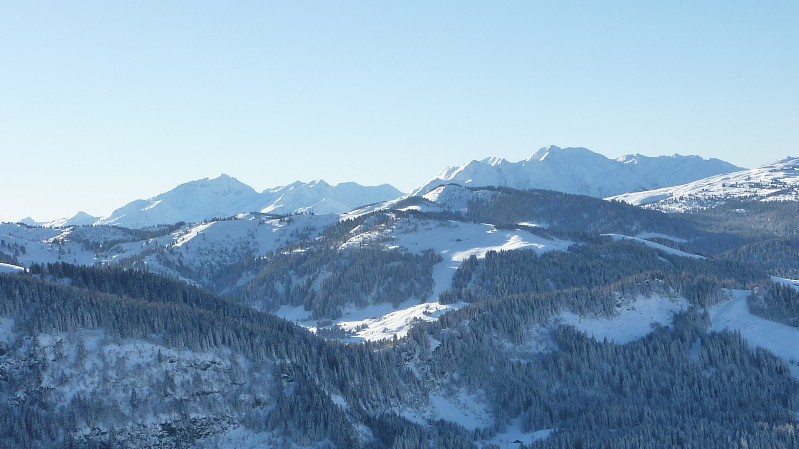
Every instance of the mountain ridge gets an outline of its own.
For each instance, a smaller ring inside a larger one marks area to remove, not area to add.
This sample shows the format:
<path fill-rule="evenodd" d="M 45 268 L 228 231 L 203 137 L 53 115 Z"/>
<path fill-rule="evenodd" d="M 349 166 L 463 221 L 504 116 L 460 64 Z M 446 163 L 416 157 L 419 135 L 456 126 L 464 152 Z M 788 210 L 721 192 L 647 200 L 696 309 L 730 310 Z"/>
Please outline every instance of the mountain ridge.
<path fill-rule="evenodd" d="M 542 189 L 601 198 L 681 184 L 710 176 L 733 172 L 742 169 L 725 161 L 678 155 L 650 157 L 632 153 L 613 160 L 584 147 L 561 148 L 551 145 L 539 149 L 526 159 L 514 163 L 499 157 L 489 157 L 457 166 L 445 167 L 434 180 L 404 196 L 421 196 L 441 185 L 453 184 L 469 187 L 508 187 L 521 190 Z M 72 217 L 40 223 L 28 217 L 21 222 L 29 225 L 58 228 L 74 225 L 109 225 L 133 228 L 141 228 L 181 222 L 193 223 L 250 212 L 281 214 L 309 213 L 316 214 L 339 214 L 349 212 L 361 206 L 401 199 L 403 194 L 391 185 L 363 186 L 352 181 L 332 185 L 321 179 L 308 182 L 299 181 L 258 191 L 226 173 L 212 178 L 204 178 L 180 184 L 170 190 L 149 198 L 135 200 L 115 209 L 109 216 L 97 217 L 81 212 Z"/>
<path fill-rule="evenodd" d="M 706 159 L 696 156 L 685 156 L 679 155 L 650 157 L 639 154 L 621 156 L 616 159 L 611 159 L 584 147 L 562 148 L 551 145 L 540 149 L 528 158 L 517 162 L 511 162 L 501 158 L 490 157 L 479 161 L 474 160 L 459 166 L 445 167 L 436 178 L 411 192 L 408 196 L 420 196 L 443 184 L 455 184 L 474 187 L 509 187 L 522 190 L 546 189 L 575 194 L 582 194 L 601 198 L 629 192 L 676 185 L 713 175 L 736 171 L 742 168 L 716 158 Z"/>
<path fill-rule="evenodd" d="M 712 176 L 675 186 L 611 196 L 608 200 L 619 200 L 635 205 L 668 212 L 683 212 L 713 208 L 733 200 L 764 201 L 799 201 L 799 157 L 787 157 L 778 161 L 751 169 Z"/>
<path fill-rule="evenodd" d="M 29 217 L 19 221 L 26 225 L 58 228 L 76 225 L 105 225 L 138 228 L 181 222 L 197 222 L 219 217 L 227 217 L 242 213 L 257 212 L 280 214 L 307 213 L 319 214 L 342 213 L 361 205 L 394 199 L 401 196 L 402 192 L 390 185 L 364 186 L 354 182 L 345 182 L 333 185 L 321 180 L 306 182 L 299 181 L 283 186 L 268 188 L 261 192 L 227 174 L 222 174 L 216 177 L 200 179 L 183 183 L 168 191 L 146 199 L 138 199 L 121 206 L 105 217 L 97 217 L 81 212 L 72 217 L 45 222 L 38 222 Z"/>

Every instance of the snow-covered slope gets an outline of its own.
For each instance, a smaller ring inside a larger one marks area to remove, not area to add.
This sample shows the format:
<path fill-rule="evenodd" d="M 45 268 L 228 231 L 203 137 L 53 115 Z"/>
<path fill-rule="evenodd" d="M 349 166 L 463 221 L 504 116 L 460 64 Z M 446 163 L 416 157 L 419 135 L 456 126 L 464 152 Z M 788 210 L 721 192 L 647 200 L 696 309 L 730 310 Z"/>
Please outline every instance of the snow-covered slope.
<path fill-rule="evenodd" d="M 380 202 L 400 197 L 402 193 L 387 183 L 379 186 L 367 187 L 354 183 L 343 183 L 333 186 L 322 180 L 306 183 L 296 182 L 287 186 L 266 190 L 261 196 L 260 200 L 263 205 L 258 211 L 269 213 L 288 214 L 296 212 L 320 214 L 342 213 L 363 205 Z"/>
<path fill-rule="evenodd" d="M 752 169 L 709 177 L 682 185 L 614 196 L 608 199 L 624 201 L 633 204 L 670 212 L 680 212 L 715 207 L 731 200 L 782 201 L 799 201 L 799 158 L 790 157 L 776 162 Z"/>
<path fill-rule="evenodd" d="M 547 189 L 576 194 L 582 194 L 601 198 L 618 194 L 680 184 L 713 175 L 735 171 L 741 168 L 717 159 L 707 160 L 697 156 L 671 156 L 649 157 L 638 154 L 624 156 L 613 160 L 584 148 L 562 148 L 550 146 L 541 149 L 525 161 L 513 162 L 498 158 L 489 158 L 479 161 L 473 161 L 459 167 L 447 167 L 433 180 L 414 191 L 410 195 L 424 195 L 442 184 L 452 183 L 470 187 L 483 186 L 509 187 L 522 190 L 533 189 Z"/>
<path fill-rule="evenodd" d="M 146 200 L 136 200 L 116 210 L 110 215 L 92 223 L 98 225 L 115 225 L 132 228 L 142 228 L 162 224 L 171 224 L 181 221 L 193 223 L 218 217 L 229 217 L 240 213 L 261 212 L 282 214 L 301 213 L 313 213 L 317 214 L 342 213 L 361 205 L 397 198 L 403 194 L 390 185 L 362 186 L 355 183 L 343 183 L 332 186 L 320 180 L 307 183 L 297 182 L 286 186 L 269 189 L 261 193 L 232 177 L 224 174 L 218 177 L 203 179 L 182 184 L 172 190 Z"/>
<path fill-rule="evenodd" d="M 151 271 L 183 278 L 188 273 L 193 273 L 192 281 L 205 281 L 205 277 L 247 258 L 260 257 L 302 238 L 316 238 L 325 227 L 337 221 L 337 215 L 301 215 L 284 218 L 260 218 L 256 215 L 246 214 L 235 220 L 223 220 L 188 226 L 168 236 L 169 240 L 160 246 L 167 249 L 144 255 L 144 261 Z M 140 243 L 133 242 L 130 251 L 121 253 L 111 260 L 118 262 L 117 258 L 123 258 L 137 255 L 136 250 Z"/>
<path fill-rule="evenodd" d="M 760 347 L 768 350 L 784 360 L 794 377 L 799 378 L 799 347 L 796 343 L 799 339 L 799 329 L 759 317 L 750 312 L 747 303 L 747 297 L 752 293 L 747 290 L 733 290 L 730 300 L 710 308 L 709 313 L 713 331 L 731 330 L 740 332 L 741 336 L 752 346 Z"/>
<path fill-rule="evenodd" d="M 25 269 L 21 267 L 15 265 L 3 263 L 0 263 L 0 273 L 16 273 L 23 272 Z"/>
<path fill-rule="evenodd" d="M 132 228 L 142 228 L 154 225 L 175 223 L 180 221 L 196 222 L 215 217 L 226 217 L 241 212 L 252 211 L 260 196 L 254 189 L 227 175 L 222 175 L 215 178 L 207 178 L 182 184 L 174 189 L 146 200 L 136 200 L 114 211 L 110 216 L 101 219 L 95 224 L 108 225 L 116 225 Z"/>
<path fill-rule="evenodd" d="M 583 317 L 570 312 L 564 312 L 558 317 L 556 322 L 571 325 L 600 341 L 606 338 L 614 343 L 623 344 L 645 336 L 652 332 L 655 325 L 670 325 L 675 313 L 689 308 L 689 302 L 683 298 L 673 298 L 663 295 L 654 295 L 647 297 L 640 297 L 633 300 L 628 299 L 620 302 L 615 315 L 611 317 Z"/>
<path fill-rule="evenodd" d="M 704 259 L 704 256 L 689 253 L 654 242 L 645 239 L 640 237 L 633 237 L 616 234 L 603 234 L 604 236 L 608 236 L 616 240 L 625 240 L 638 242 L 646 246 L 663 252 L 667 254 L 691 258 Z"/>
<path fill-rule="evenodd" d="M 98 221 L 100 217 L 93 216 L 83 211 L 80 211 L 71 217 L 58 219 L 48 222 L 39 222 L 30 217 L 26 217 L 18 222 L 30 226 L 38 226 L 52 228 L 62 228 L 72 226 L 77 226 L 92 225 Z"/>

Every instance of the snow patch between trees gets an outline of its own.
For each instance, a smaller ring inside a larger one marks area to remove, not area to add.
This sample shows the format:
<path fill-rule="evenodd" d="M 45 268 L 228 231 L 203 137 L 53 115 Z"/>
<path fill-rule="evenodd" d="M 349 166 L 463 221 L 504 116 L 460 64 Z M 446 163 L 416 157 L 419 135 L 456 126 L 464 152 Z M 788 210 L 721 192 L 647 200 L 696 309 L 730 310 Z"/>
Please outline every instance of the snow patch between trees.
<path fill-rule="evenodd" d="M 784 360 L 793 376 L 799 380 L 799 329 L 784 324 L 778 323 L 753 315 L 749 310 L 747 302 L 750 291 L 746 290 L 732 290 L 732 299 L 712 307 L 708 310 L 710 317 L 713 331 L 721 331 L 725 330 L 738 331 L 748 344 L 768 350 Z"/>
<path fill-rule="evenodd" d="M 647 335 L 658 325 L 670 325 L 675 314 L 688 308 L 690 303 L 683 298 L 672 298 L 656 295 L 649 297 L 640 297 L 618 307 L 616 316 L 610 318 L 604 317 L 583 317 L 570 312 L 562 312 L 557 323 L 571 325 L 600 341 L 606 338 L 613 343 L 624 344 Z"/>
<path fill-rule="evenodd" d="M 705 259 L 705 257 L 698 255 L 689 253 L 644 239 L 617 234 L 601 234 L 604 236 L 608 236 L 617 241 L 622 240 L 629 240 L 637 242 L 649 247 L 663 252 L 667 254 L 685 257 L 701 259 Z"/>
<path fill-rule="evenodd" d="M 0 273 L 16 273 L 23 272 L 25 269 L 21 267 L 14 265 L 4 263 L 0 263 Z"/>

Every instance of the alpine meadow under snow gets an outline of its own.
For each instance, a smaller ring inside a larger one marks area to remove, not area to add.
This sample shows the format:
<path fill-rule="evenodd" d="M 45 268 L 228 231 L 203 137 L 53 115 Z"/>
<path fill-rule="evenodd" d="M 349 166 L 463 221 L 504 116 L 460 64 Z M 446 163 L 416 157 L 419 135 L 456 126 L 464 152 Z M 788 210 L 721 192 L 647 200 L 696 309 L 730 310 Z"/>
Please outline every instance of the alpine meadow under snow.
<path fill-rule="evenodd" d="M 687 156 L 607 158 L 585 149 L 550 146 L 517 163 L 491 158 L 444 170 L 440 176 L 406 196 L 389 185 L 365 187 L 356 184 L 296 183 L 259 192 L 229 176 L 189 182 L 149 199 L 134 201 L 99 219 L 83 212 L 68 220 L 0 223 L 0 447 L 61 448 L 448 448 L 798 448 L 799 379 L 799 286 L 799 237 L 794 158 L 746 171 L 720 160 Z"/>

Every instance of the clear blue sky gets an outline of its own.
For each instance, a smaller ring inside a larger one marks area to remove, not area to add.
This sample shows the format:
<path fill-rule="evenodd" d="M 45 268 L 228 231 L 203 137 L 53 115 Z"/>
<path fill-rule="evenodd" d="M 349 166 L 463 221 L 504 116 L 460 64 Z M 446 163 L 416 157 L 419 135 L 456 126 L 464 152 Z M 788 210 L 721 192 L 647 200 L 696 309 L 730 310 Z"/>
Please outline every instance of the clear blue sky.
<path fill-rule="evenodd" d="M 799 1 L 780 2 L 679 1 L 579 2 L 428 2 L 265 2 L 171 2 L 151 1 L 3 2 L 0 6 L 0 140 L 4 185 L 0 190 L 0 220 L 53 219 L 83 210 L 99 216 L 133 199 L 153 196 L 185 181 L 227 173 L 260 190 L 298 180 L 355 181 L 364 184 L 390 183 L 406 191 L 434 177 L 442 167 L 492 155 L 520 161 L 543 145 L 583 146 L 615 158 L 623 154 L 698 154 L 752 167 L 799 151 Z"/>

